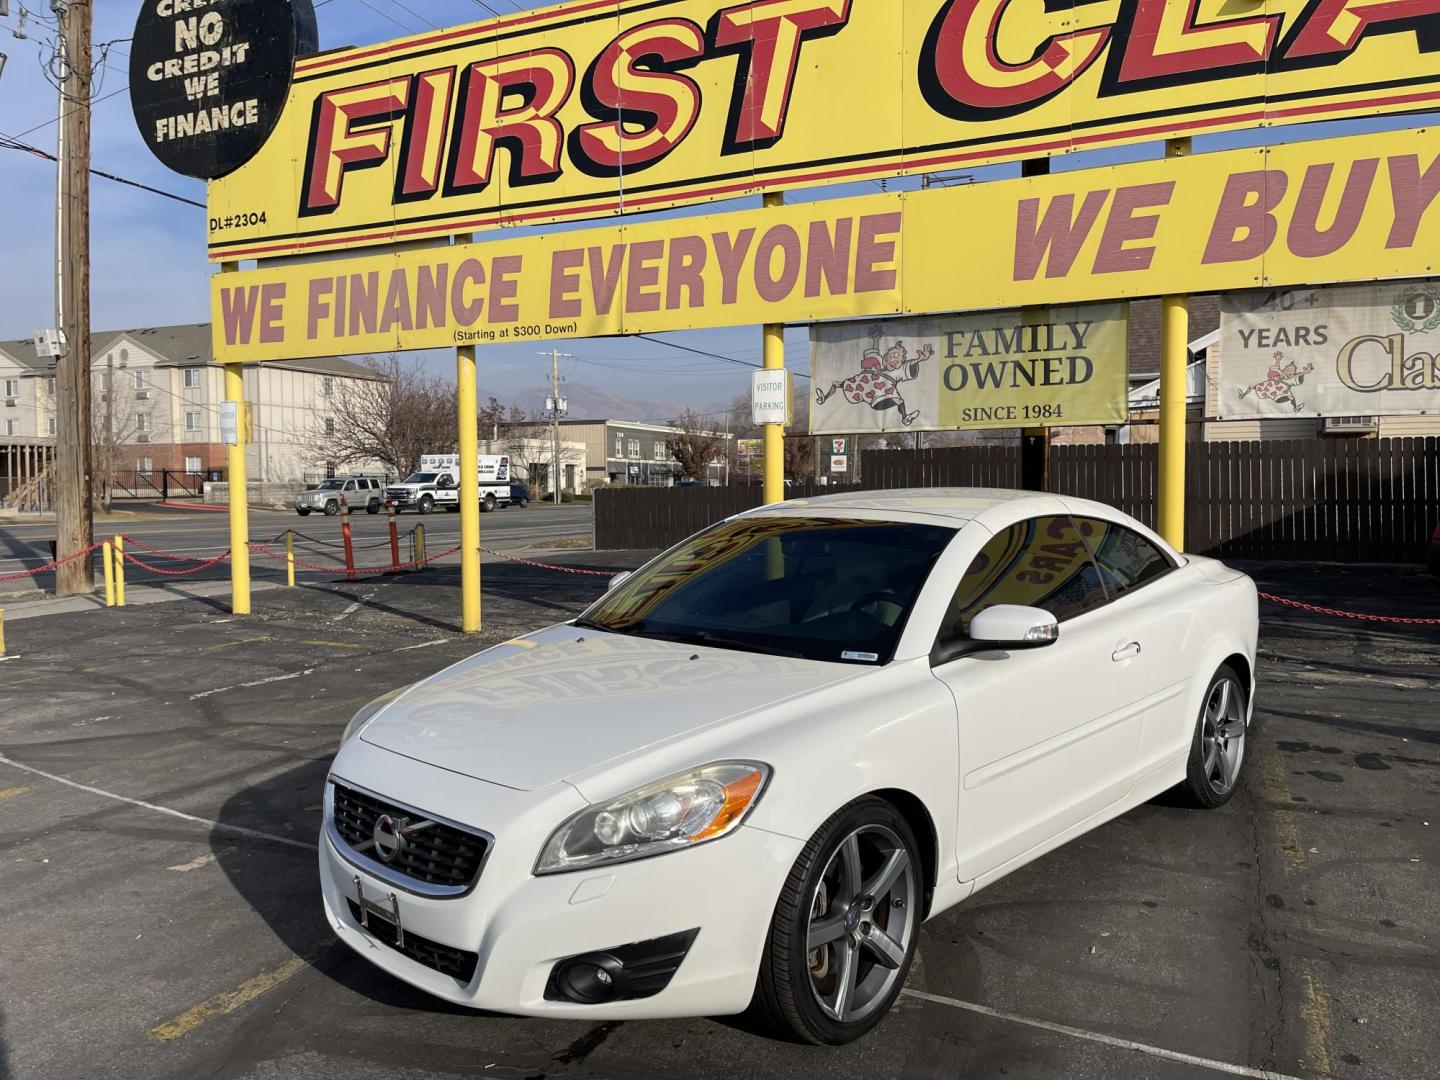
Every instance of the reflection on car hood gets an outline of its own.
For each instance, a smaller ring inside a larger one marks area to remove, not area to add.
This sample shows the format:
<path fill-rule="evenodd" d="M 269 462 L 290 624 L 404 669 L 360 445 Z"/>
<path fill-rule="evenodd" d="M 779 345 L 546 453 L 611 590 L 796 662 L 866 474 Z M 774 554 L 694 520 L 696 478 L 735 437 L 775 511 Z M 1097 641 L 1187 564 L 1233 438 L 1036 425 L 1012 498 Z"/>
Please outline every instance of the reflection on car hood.
<path fill-rule="evenodd" d="M 530 791 L 679 735 L 857 675 L 857 669 L 848 666 L 650 640 L 559 626 L 478 654 L 416 686 L 383 711 L 362 733 L 364 742 L 479 779 Z"/>

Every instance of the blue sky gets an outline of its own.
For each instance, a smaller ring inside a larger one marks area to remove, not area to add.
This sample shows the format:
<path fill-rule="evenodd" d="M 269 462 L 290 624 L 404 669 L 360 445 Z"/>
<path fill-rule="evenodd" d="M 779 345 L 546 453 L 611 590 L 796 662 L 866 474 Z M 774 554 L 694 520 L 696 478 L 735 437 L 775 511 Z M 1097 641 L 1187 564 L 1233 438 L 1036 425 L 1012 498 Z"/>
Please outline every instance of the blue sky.
<path fill-rule="evenodd" d="M 203 210 L 96 177 L 92 183 L 93 326 L 103 329 L 205 321 L 209 313 Z M 12 149 L 0 152 L 0 338 L 23 337 L 53 322 L 54 165 Z M 630 397 L 674 401 L 708 409 L 748 391 L 749 373 L 741 367 L 633 339 L 558 342 L 568 379 L 603 386 Z M 94 41 L 110 43 L 98 84 L 94 112 L 93 165 L 203 203 L 204 184 L 170 173 L 149 154 L 136 131 L 126 90 L 127 44 L 139 6 L 136 0 L 96 0 Z M 47 0 L 27 0 L 26 40 L 14 40 L 21 0 L 11 0 L 11 17 L 0 23 L 0 51 L 9 55 L 0 82 L 0 132 L 54 152 L 57 97 L 40 64 L 56 37 Z M 322 0 L 318 7 L 322 48 L 365 44 L 487 17 L 492 12 L 543 6 L 522 0 Z M 505 400 L 543 385 L 550 365 L 537 354 L 551 343 L 487 347 L 481 354 L 480 391 Z M 1411 116 L 1234 133 L 1195 140 L 1198 151 L 1277 141 L 1417 126 L 1435 118 Z M 759 360 L 759 328 L 747 328 L 665 335 L 670 340 L 744 361 Z M 1108 151 L 1087 152 L 1060 159 L 1054 167 L 1067 170 L 1159 156 L 1159 143 Z M 808 370 L 808 346 L 804 330 L 787 333 L 787 360 L 796 371 Z M 852 185 L 795 194 L 791 199 L 826 198 L 877 190 L 875 185 Z M 1016 175 L 1015 166 L 974 170 L 977 181 Z M 453 371 L 451 355 L 440 353 L 423 357 L 437 371 Z M 752 198 L 689 211 L 705 213 L 757 204 Z M 890 190 L 914 186 L 914 182 L 891 181 Z"/>

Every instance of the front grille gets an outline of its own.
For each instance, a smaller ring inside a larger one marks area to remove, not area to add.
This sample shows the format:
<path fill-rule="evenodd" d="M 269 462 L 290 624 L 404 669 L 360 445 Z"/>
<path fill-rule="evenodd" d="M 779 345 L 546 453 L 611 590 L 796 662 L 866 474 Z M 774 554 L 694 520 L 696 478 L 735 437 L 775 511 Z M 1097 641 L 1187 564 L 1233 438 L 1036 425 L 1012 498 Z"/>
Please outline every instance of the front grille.
<path fill-rule="evenodd" d="M 430 885 L 463 888 L 470 886 L 477 877 L 488 846 L 486 837 L 437 821 L 406 833 L 404 845 L 391 861 L 383 862 L 375 850 L 374 831 L 378 818 L 387 814 L 403 829 L 407 824 L 412 827 L 431 820 L 421 813 L 391 803 L 340 783 L 333 783 L 333 823 L 341 839 L 356 852 L 396 873 Z"/>
<path fill-rule="evenodd" d="M 397 944 L 398 936 L 395 925 L 370 913 L 366 931 L 378 941 L 427 967 L 467 984 L 472 981 L 478 962 L 478 954 L 454 948 L 437 943 L 406 930 L 403 945 Z M 350 913 L 357 924 L 361 923 L 361 909 L 355 900 L 347 899 Z"/>

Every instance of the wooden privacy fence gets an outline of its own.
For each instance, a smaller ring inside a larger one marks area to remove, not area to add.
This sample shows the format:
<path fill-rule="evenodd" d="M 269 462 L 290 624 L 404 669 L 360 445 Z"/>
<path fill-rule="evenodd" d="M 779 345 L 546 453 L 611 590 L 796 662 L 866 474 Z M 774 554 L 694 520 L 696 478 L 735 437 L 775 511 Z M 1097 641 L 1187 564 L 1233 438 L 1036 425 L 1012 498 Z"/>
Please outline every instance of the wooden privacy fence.
<path fill-rule="evenodd" d="M 1221 557 L 1356 562 L 1424 563 L 1428 541 L 1440 518 L 1440 438 L 1371 440 L 1302 440 L 1187 444 L 1187 551 Z M 721 519 L 761 504 L 759 487 L 720 489 L 606 489 L 595 493 L 595 535 L 599 549 L 650 549 L 668 546 Z M 1052 448 L 1051 487 L 1055 492 L 1108 503 L 1154 526 L 1158 448 L 1149 444 L 1121 446 L 1063 445 Z M 1011 445 L 865 452 L 861 462 L 862 487 L 873 489 L 916 487 L 1018 487 L 1019 449 Z M 836 489 L 798 487 L 787 492 L 792 498 Z"/>

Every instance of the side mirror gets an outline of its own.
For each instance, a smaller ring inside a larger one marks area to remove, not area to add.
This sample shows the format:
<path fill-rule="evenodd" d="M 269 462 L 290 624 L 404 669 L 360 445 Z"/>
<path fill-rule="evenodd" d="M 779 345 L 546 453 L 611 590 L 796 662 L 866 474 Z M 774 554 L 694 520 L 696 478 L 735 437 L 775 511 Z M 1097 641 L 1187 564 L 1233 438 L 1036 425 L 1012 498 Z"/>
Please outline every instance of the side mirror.
<path fill-rule="evenodd" d="M 632 576 L 633 571 L 625 571 L 612 576 L 609 580 L 606 587 L 606 592 L 608 593 L 614 590 Z"/>
<path fill-rule="evenodd" d="M 1043 609 L 1013 605 L 997 605 L 986 609 L 975 616 L 971 623 L 969 636 L 972 641 L 1010 650 L 1035 648 L 1053 645 L 1059 639 L 1059 625 L 1054 615 Z"/>

